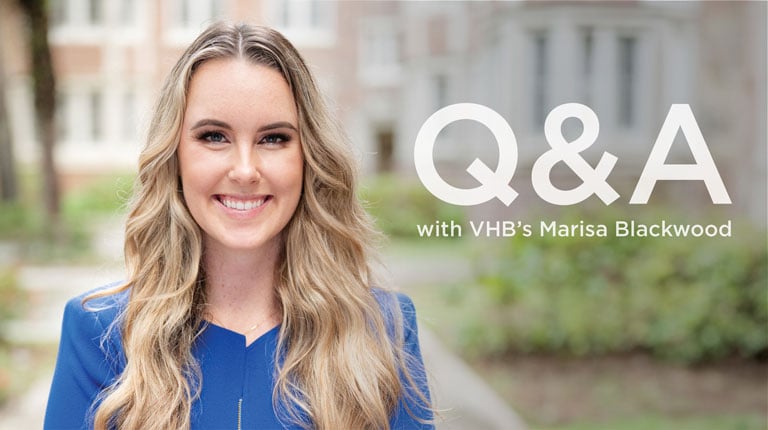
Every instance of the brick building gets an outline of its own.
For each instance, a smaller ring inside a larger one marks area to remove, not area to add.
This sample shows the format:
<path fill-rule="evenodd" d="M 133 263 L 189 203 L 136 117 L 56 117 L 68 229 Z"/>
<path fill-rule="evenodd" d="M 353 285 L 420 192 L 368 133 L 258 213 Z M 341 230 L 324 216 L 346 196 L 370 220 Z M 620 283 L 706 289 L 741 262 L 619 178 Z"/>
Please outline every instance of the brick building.
<path fill-rule="evenodd" d="M 737 207 L 757 217 L 765 213 L 765 195 L 754 196 L 754 183 L 765 184 L 766 4 L 759 2 L 657 2 L 635 1 L 599 2 L 344 2 L 309 0 L 52 0 L 50 38 L 59 86 L 57 161 L 63 175 L 133 169 L 149 111 L 164 76 L 186 46 L 208 22 L 219 19 L 267 24 L 283 31 L 305 55 L 359 151 L 366 172 L 393 170 L 413 176 L 413 139 L 426 118 L 441 107 L 458 102 L 479 102 L 499 112 L 514 129 L 519 149 L 518 177 L 527 179 L 532 162 L 548 148 L 542 125 L 549 110 L 562 103 L 576 101 L 589 105 L 600 117 L 600 135 L 592 159 L 607 150 L 622 159 L 610 179 L 619 183 L 636 181 L 671 103 L 690 103 Z M 0 1 L 0 65 L 4 71 L 17 160 L 31 164 L 36 158 L 30 84 L 21 31 L 21 16 L 13 0 Z M 477 156 L 493 166 L 498 147 L 481 126 L 457 123 L 441 133 L 434 158 L 461 183 L 466 166 Z M 707 199 L 703 187 L 690 198 Z"/>

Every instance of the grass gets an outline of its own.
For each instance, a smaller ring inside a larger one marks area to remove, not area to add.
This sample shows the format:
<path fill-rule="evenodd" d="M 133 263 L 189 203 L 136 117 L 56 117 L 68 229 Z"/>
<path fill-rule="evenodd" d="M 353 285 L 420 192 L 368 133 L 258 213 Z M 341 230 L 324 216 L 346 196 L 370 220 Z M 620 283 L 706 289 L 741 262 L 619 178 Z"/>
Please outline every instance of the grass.
<path fill-rule="evenodd" d="M 764 430 L 768 427 L 765 416 L 756 415 L 718 416 L 676 417 L 651 415 L 639 417 L 631 417 L 615 420 L 599 422 L 583 422 L 551 427 L 533 427 L 532 430 Z"/>
<path fill-rule="evenodd" d="M 644 354 L 635 353 L 623 355 L 579 358 L 548 355 L 519 355 L 469 361 L 477 372 L 522 415 L 532 428 L 546 430 L 579 428 L 654 429 L 700 428 L 737 429 L 765 429 L 758 424 L 766 421 L 765 405 L 768 398 L 765 382 L 766 368 L 764 364 L 741 361 L 722 362 L 693 367 L 687 367 L 656 360 Z M 708 422 L 711 427 L 696 427 L 699 421 Z"/>

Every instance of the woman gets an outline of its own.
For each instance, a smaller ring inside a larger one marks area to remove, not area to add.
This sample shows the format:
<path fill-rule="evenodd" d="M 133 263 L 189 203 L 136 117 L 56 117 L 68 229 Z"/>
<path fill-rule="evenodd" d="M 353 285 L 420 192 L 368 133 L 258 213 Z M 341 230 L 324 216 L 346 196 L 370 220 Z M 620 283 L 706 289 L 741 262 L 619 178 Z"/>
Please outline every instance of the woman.
<path fill-rule="evenodd" d="M 354 161 L 306 66 L 294 47 L 276 31 L 260 27 L 214 24 L 195 40 L 172 70 L 162 90 L 140 160 L 136 194 L 127 223 L 125 250 L 129 280 L 69 301 L 65 311 L 63 333 L 45 420 L 46 428 L 126 428 L 130 429 L 229 428 L 294 428 L 347 429 L 431 428 L 431 408 L 418 343 L 413 305 L 407 297 L 373 288 L 368 246 L 375 233 L 355 196 Z"/>

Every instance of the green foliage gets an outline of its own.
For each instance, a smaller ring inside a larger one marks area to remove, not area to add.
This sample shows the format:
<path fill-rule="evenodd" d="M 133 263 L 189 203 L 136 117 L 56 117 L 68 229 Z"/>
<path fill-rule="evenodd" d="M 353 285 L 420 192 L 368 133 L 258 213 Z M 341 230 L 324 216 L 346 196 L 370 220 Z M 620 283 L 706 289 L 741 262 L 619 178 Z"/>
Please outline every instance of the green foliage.
<path fill-rule="evenodd" d="M 26 303 L 26 296 L 19 285 L 14 271 L 6 268 L 0 267 L 0 331 L 0 364 L 0 404 L 5 402 L 13 391 L 13 387 L 16 376 L 10 369 L 13 369 L 12 358 L 10 351 L 11 347 L 5 338 L 5 323 L 13 318 L 19 317 Z"/>
<path fill-rule="evenodd" d="M 35 175 L 25 175 L 23 183 L 23 193 L 19 202 L 14 204 L 0 204 L 0 241 L 10 241 L 17 244 L 21 259 L 35 259 L 45 261 L 61 259 L 70 260 L 87 256 L 94 222 L 102 217 L 116 214 L 124 208 L 132 189 L 133 175 L 113 175 L 102 177 L 84 186 L 70 190 L 63 195 L 61 213 L 60 228 L 55 233 L 45 221 L 44 209 L 39 203 L 39 191 L 35 185 L 40 179 Z"/>
<path fill-rule="evenodd" d="M 392 175 L 382 175 L 368 179 L 360 191 L 360 198 L 365 202 L 367 210 L 375 220 L 379 228 L 391 237 L 402 238 L 415 238 L 420 237 L 416 226 L 420 224 L 432 224 L 437 220 L 448 222 L 452 221 L 463 224 L 465 216 L 460 207 L 447 204 L 436 198 L 427 191 L 419 181 L 406 179 Z"/>
<path fill-rule="evenodd" d="M 124 208 L 127 201 L 132 192 L 134 177 L 129 175 L 108 176 L 81 188 L 72 191 L 66 194 L 63 204 L 63 212 L 66 218 L 71 221 L 86 219 L 93 216 L 114 213 Z"/>
<path fill-rule="evenodd" d="M 62 212 L 69 238 L 70 248 L 74 250 L 86 251 L 88 249 L 93 221 L 99 218 L 117 213 L 123 210 L 132 192 L 134 176 L 122 175 L 116 176 L 107 176 L 85 186 L 68 192 L 63 199 Z"/>
<path fill-rule="evenodd" d="M 18 317 L 23 309 L 23 307 L 26 302 L 26 297 L 18 282 L 15 272 L 10 269 L 4 269 L 0 266 L 0 324 L 12 318 Z"/>
<path fill-rule="evenodd" d="M 515 351 L 536 351 L 582 355 L 643 350 L 662 358 L 688 363 L 736 355 L 746 357 L 764 356 L 768 351 L 768 291 L 766 234 L 742 231 L 737 238 L 617 238 L 610 234 L 605 238 L 521 237 L 510 238 L 498 249 L 486 248 L 477 265 L 477 282 L 485 294 L 484 310 L 463 326 L 462 346 L 479 354 L 497 354 Z M 742 226 L 734 222 L 734 231 Z"/>
<path fill-rule="evenodd" d="M 26 240 L 41 235 L 43 231 L 42 214 L 39 212 L 32 211 L 27 207 L 18 203 L 0 203 L 0 240 Z"/>

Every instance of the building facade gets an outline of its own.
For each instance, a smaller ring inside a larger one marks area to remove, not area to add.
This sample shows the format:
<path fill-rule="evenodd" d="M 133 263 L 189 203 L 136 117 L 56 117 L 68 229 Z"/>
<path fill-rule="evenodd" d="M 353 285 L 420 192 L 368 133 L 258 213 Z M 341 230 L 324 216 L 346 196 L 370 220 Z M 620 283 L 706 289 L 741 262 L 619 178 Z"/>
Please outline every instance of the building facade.
<path fill-rule="evenodd" d="M 745 201 L 752 183 L 765 180 L 765 4 L 758 2 L 657 2 L 635 1 L 597 2 L 522 1 L 510 2 L 343 2 L 312 0 L 52 0 L 50 38 L 59 87 L 57 161 L 62 174 L 133 169 L 153 101 L 165 75 L 182 51 L 209 22 L 219 19 L 267 24 L 280 30 L 299 48 L 318 75 L 319 81 L 359 152 L 365 172 L 392 171 L 413 176 L 413 142 L 420 127 L 431 114 L 450 103 L 476 102 L 496 110 L 513 128 L 519 149 L 518 177 L 527 178 L 532 162 L 549 148 L 543 132 L 545 118 L 554 107 L 567 102 L 581 102 L 596 112 L 600 123 L 600 137 L 584 156 L 593 163 L 605 150 L 621 158 L 611 178 L 618 182 L 636 180 L 671 104 L 690 103 L 729 187 Z M 35 162 L 36 152 L 29 74 L 21 32 L 23 21 L 14 1 L 0 2 L 0 54 L 17 157 L 23 163 Z M 464 171 L 476 156 L 491 166 L 498 162 L 498 147 L 487 129 L 463 120 L 446 128 L 440 135 L 434 155 L 446 175 L 471 184 Z M 570 139 L 579 135 L 580 125 L 573 120 L 563 125 L 563 135 Z M 552 173 L 565 179 L 574 176 L 565 168 Z M 677 157 L 686 158 L 686 145 L 676 145 Z"/>

